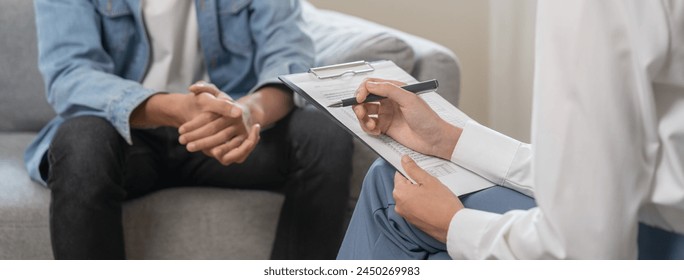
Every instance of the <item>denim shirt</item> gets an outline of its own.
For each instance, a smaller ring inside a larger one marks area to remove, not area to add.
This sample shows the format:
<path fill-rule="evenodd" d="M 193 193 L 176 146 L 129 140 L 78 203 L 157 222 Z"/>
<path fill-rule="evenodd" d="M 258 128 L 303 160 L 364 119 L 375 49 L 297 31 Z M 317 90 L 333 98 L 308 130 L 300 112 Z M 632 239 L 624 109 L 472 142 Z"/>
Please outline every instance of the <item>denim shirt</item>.
<path fill-rule="evenodd" d="M 133 110 L 157 91 L 142 87 L 141 83 L 151 62 L 150 45 L 142 17 L 140 0 L 35 0 L 39 56 L 39 67 L 45 81 L 48 101 L 58 114 L 44 127 L 25 153 L 25 161 L 30 177 L 45 185 L 38 169 L 60 124 L 69 118 L 86 115 L 101 117 L 108 120 L 128 143 L 132 144 L 129 119 Z M 277 76 L 306 71 L 313 63 L 313 43 L 300 27 L 301 8 L 298 1 L 268 0 L 196 0 L 200 43 L 210 79 L 213 83 L 236 99 L 270 83 L 279 83 Z"/>

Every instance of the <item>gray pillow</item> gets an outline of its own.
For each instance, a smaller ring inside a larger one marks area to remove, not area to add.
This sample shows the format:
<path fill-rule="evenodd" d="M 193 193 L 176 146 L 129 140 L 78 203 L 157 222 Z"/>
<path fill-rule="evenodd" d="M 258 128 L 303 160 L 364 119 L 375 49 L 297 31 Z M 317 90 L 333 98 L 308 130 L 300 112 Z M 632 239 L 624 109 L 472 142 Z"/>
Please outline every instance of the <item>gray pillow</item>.
<path fill-rule="evenodd" d="M 320 66 L 361 60 L 372 61 L 385 59 L 393 61 L 410 74 L 414 66 L 414 52 L 410 45 L 400 38 L 384 29 L 375 26 L 362 19 L 328 10 L 318 9 L 306 1 L 302 1 L 303 10 L 304 28 L 313 39 L 316 53 L 316 66 Z"/>

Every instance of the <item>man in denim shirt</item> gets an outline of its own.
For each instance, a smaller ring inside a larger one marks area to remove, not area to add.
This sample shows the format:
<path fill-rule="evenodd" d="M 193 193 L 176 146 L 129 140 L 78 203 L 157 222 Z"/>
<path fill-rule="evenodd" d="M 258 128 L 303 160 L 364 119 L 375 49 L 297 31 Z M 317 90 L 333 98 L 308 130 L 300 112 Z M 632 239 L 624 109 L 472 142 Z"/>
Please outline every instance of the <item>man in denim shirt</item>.
<path fill-rule="evenodd" d="M 59 115 L 42 130 L 26 152 L 27 167 L 33 179 L 46 184 L 52 191 L 50 225 L 54 256 L 59 259 L 125 259 L 121 214 L 121 202 L 161 189 L 176 186 L 196 185 L 281 191 L 285 195 L 272 258 L 313 259 L 334 258 L 341 238 L 351 165 L 351 138 L 311 107 L 295 101 L 291 92 L 277 81 L 277 75 L 306 71 L 312 64 L 314 51 L 311 40 L 296 26 L 300 16 L 299 1 L 265 0 L 58 0 L 35 0 L 39 44 L 39 66 L 46 82 L 48 100 Z"/>

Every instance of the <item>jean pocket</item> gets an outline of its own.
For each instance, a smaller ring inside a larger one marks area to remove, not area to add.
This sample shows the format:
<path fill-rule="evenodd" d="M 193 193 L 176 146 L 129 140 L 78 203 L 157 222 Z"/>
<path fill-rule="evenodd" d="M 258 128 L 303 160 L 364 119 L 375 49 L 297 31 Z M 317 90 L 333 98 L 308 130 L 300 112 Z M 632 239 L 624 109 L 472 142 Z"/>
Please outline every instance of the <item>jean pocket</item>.
<path fill-rule="evenodd" d="M 128 5 L 126 1 L 118 0 L 96 0 L 95 5 L 101 19 L 103 45 L 111 51 L 121 52 L 125 51 L 130 41 L 135 35 L 135 20 L 133 15 L 133 11 Z"/>
<path fill-rule="evenodd" d="M 132 14 L 132 11 L 126 2 L 121 0 L 94 0 L 97 9 L 100 14 L 106 17 L 113 18 L 130 15 Z"/>

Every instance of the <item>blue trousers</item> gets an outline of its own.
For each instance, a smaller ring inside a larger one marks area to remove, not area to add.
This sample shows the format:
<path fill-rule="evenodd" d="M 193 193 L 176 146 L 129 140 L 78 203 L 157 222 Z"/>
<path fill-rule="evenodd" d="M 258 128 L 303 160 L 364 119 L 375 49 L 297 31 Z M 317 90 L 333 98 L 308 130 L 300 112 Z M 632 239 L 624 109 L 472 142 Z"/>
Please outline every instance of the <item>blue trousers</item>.
<path fill-rule="evenodd" d="M 370 168 L 363 183 L 362 190 L 345 237 L 338 254 L 338 259 L 450 259 L 445 245 L 407 222 L 394 211 L 395 203 L 392 194 L 394 186 L 394 174 L 396 170 L 389 164 L 383 160 L 377 160 Z M 484 190 L 469 194 L 460 197 L 465 207 L 489 212 L 502 213 L 516 209 L 528 209 L 536 206 L 534 199 L 507 188 L 495 186 Z M 684 259 L 684 236 L 640 224 L 639 229 L 639 259 Z"/>

